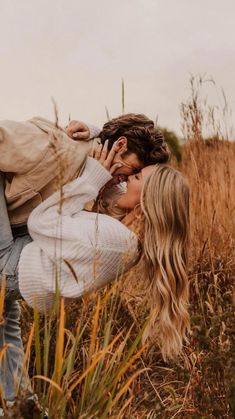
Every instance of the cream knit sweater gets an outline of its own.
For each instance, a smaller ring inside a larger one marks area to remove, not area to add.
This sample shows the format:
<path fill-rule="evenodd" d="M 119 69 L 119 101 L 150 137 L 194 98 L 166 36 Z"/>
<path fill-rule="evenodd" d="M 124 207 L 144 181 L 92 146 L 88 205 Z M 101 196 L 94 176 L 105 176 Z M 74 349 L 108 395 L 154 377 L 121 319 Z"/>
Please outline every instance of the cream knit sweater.
<path fill-rule="evenodd" d="M 83 175 L 63 187 L 63 201 L 61 211 L 59 206 L 60 194 L 56 192 L 34 209 L 28 220 L 28 228 L 33 241 L 23 249 L 19 263 L 19 285 L 21 294 L 29 305 L 34 306 L 35 300 L 39 311 L 49 311 L 55 298 L 57 284 L 61 295 L 67 298 L 76 298 L 86 293 L 99 288 L 105 285 L 132 266 L 138 259 L 138 241 L 136 236 L 123 224 L 110 216 L 84 211 L 84 205 L 98 195 L 99 191 L 111 178 L 109 172 L 95 160 L 88 157 Z"/>

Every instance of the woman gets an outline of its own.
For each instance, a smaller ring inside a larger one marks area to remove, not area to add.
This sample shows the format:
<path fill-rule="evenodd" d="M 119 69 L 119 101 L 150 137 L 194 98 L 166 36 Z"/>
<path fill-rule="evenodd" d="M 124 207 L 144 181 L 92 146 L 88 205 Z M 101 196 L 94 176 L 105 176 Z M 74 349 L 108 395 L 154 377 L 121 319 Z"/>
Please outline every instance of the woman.
<path fill-rule="evenodd" d="M 115 143 L 109 153 L 107 141 L 104 146 L 92 151 L 81 177 L 66 185 L 62 193 L 56 192 L 34 210 L 28 219 L 28 228 L 33 241 L 25 246 L 21 252 L 18 265 L 14 264 L 10 271 L 7 262 L 3 269 L 7 275 L 7 280 L 12 281 L 18 275 L 20 292 L 28 304 L 32 306 L 36 304 L 39 310 L 48 311 L 52 307 L 58 286 L 61 296 L 68 298 L 76 298 L 105 285 L 135 264 L 141 257 L 144 265 L 146 284 L 150 291 L 152 308 L 156 308 L 153 321 L 157 323 L 159 342 L 164 358 L 171 358 L 179 353 L 189 324 L 187 305 L 188 294 L 187 265 L 189 221 L 189 196 L 187 184 L 180 173 L 171 167 L 164 165 L 148 166 L 128 178 L 126 193 L 120 196 L 116 203 L 117 207 L 128 212 L 121 222 L 105 214 L 99 214 L 82 210 L 85 204 L 98 196 L 100 190 L 111 178 L 117 166 L 112 164 L 115 153 Z M 8 256 L 13 245 L 9 231 L 9 243 L 4 243 Z M 138 224 L 139 233 L 132 231 L 132 226 Z M 19 239 L 23 246 L 29 238 Z M 19 320 L 15 316 L 15 323 Z"/>

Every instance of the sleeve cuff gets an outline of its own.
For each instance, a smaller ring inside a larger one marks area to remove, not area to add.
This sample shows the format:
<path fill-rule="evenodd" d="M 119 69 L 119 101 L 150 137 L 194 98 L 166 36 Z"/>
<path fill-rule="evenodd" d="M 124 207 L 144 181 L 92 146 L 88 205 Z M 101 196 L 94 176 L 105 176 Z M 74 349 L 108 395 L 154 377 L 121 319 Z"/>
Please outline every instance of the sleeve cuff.
<path fill-rule="evenodd" d="M 100 190 L 108 181 L 112 179 L 112 175 L 96 160 L 94 158 L 88 157 L 87 158 L 85 168 L 82 174 L 85 177 L 89 184 L 93 185 Z"/>
<path fill-rule="evenodd" d="M 87 127 L 88 127 L 90 132 L 90 136 L 89 139 L 96 138 L 98 137 L 101 131 L 100 128 L 97 127 L 97 126 L 86 123 Z"/>

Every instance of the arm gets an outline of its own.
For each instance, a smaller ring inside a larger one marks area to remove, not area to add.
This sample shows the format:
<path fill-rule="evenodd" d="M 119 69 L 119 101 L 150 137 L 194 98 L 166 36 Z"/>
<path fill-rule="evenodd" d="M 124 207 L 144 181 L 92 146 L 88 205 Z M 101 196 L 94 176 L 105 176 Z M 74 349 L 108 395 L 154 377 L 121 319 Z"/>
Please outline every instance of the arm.
<path fill-rule="evenodd" d="M 111 177 L 107 170 L 111 171 L 116 167 L 111 165 L 115 149 L 115 145 L 108 154 L 104 147 L 104 153 L 97 151 L 99 163 L 89 157 L 82 176 L 64 187 L 64 201 L 61 212 L 58 211 L 59 192 L 53 195 L 33 211 L 29 220 L 29 229 L 34 241 L 23 249 L 19 263 L 20 281 L 20 289 L 23 296 L 29 304 L 33 305 L 35 294 L 42 309 L 45 305 L 49 305 L 55 291 L 55 269 L 58 269 L 60 295 L 69 298 L 74 298 L 106 284 L 129 266 L 126 255 L 132 254 L 131 265 L 136 257 L 137 249 L 137 242 L 133 245 L 131 238 L 133 234 L 123 225 L 110 217 L 103 216 L 99 217 L 95 214 L 82 211 L 84 203 L 97 195 L 99 188 L 105 184 Z M 99 259 L 97 264 L 97 255 Z"/>
<path fill-rule="evenodd" d="M 57 228 L 59 219 L 65 216 L 72 216 L 83 210 L 85 204 L 89 201 L 93 199 L 98 195 L 99 191 L 112 177 L 110 173 L 98 162 L 92 158 L 88 157 L 84 171 L 81 177 L 78 178 L 63 187 L 62 197 L 59 191 L 56 192 L 34 209 L 29 218 L 28 223 L 29 232 L 33 239 L 37 239 L 40 236 L 55 236 L 55 228 Z"/>

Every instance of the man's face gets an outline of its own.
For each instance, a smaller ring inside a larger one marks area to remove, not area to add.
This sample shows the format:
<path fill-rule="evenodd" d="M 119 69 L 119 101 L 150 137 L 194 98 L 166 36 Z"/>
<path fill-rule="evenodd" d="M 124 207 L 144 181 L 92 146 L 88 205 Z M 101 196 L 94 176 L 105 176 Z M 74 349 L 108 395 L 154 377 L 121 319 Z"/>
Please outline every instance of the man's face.
<path fill-rule="evenodd" d="M 115 184 L 125 181 L 126 181 L 128 176 L 139 172 L 144 166 L 142 162 L 140 162 L 140 161 L 135 153 L 132 153 L 128 154 L 122 151 L 118 152 L 117 152 L 113 160 L 113 163 L 120 163 L 123 165 L 115 171 L 113 176 L 113 180 L 111 181 L 112 185 Z"/>

